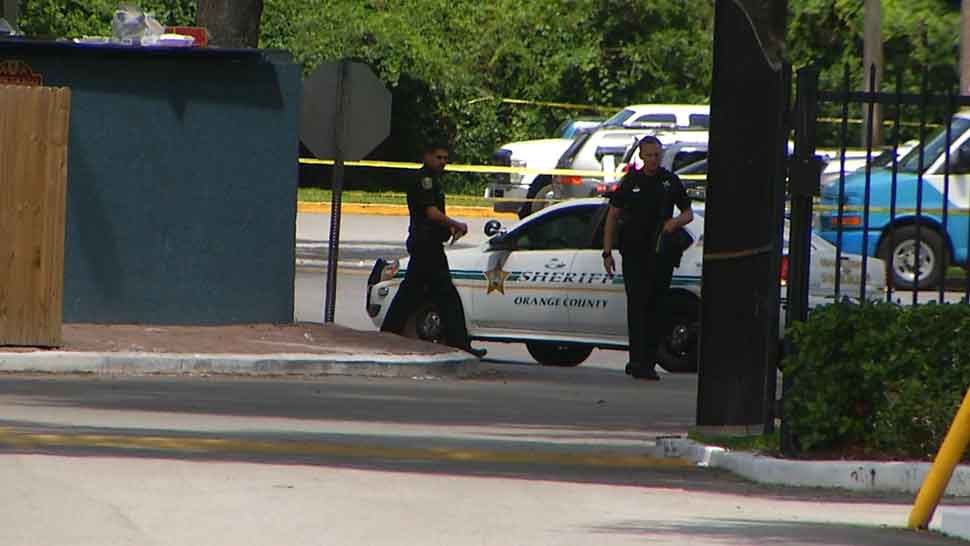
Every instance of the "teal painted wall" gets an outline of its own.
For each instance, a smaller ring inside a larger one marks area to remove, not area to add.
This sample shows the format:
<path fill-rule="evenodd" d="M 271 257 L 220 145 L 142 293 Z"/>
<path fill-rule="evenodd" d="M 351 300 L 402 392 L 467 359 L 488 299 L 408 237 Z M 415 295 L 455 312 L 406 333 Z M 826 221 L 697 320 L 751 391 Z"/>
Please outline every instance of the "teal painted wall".
<path fill-rule="evenodd" d="M 43 77 L 44 85 L 72 88 L 65 260 L 64 322 L 178 324 L 293 322 L 293 304 L 300 70 L 286 53 L 251 50 L 154 50 L 84 47 L 65 44 L 1 42 L 0 60 L 22 60 Z"/>

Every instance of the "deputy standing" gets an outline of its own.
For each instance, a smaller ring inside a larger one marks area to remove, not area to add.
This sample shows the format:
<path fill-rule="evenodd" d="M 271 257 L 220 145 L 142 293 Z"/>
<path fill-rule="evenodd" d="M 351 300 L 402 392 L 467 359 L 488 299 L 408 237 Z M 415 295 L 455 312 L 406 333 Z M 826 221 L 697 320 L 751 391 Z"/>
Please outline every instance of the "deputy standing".
<path fill-rule="evenodd" d="M 380 330 L 401 334 L 409 317 L 426 301 L 433 302 L 439 311 L 445 344 L 464 350 L 478 357 L 484 356 L 485 349 L 471 349 L 459 296 L 451 280 L 449 265 L 442 245 L 449 240 L 453 242 L 467 233 L 468 225 L 446 215 L 445 196 L 440 178 L 449 159 L 449 146 L 436 142 L 426 147 L 423 157 L 423 165 L 407 183 L 407 201 L 410 219 L 409 233 L 406 244 L 410 258 L 405 277 L 382 325 Z"/>
<path fill-rule="evenodd" d="M 659 166 L 663 146 L 655 136 L 645 136 L 638 144 L 640 157 L 643 162 L 642 170 L 631 169 L 621 180 L 618 188 L 611 198 L 604 230 L 603 252 L 604 268 L 608 275 L 614 275 L 615 264 L 612 252 L 615 228 L 620 225 L 619 249 L 622 256 L 622 269 L 627 298 L 629 349 L 630 361 L 627 369 L 637 379 L 660 380 L 654 368 L 656 354 L 663 328 L 664 305 L 671 281 L 673 269 L 680 256 L 669 250 L 672 245 L 663 245 L 665 235 L 671 234 L 694 220 L 689 198 L 678 176 Z M 676 218 L 672 216 L 675 203 L 681 212 Z"/>

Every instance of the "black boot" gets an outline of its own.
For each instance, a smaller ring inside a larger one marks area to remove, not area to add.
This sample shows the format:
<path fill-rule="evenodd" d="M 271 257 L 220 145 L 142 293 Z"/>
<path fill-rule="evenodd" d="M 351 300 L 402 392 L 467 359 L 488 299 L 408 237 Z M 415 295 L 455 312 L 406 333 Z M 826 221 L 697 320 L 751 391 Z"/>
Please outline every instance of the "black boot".
<path fill-rule="evenodd" d="M 467 352 L 480 359 L 484 357 L 487 353 L 487 349 L 483 348 L 475 349 L 470 346 L 463 349 Z"/>
<path fill-rule="evenodd" d="M 653 365 L 649 366 L 631 366 L 631 374 L 634 378 L 652 381 L 659 381 L 660 377 L 655 370 Z"/>

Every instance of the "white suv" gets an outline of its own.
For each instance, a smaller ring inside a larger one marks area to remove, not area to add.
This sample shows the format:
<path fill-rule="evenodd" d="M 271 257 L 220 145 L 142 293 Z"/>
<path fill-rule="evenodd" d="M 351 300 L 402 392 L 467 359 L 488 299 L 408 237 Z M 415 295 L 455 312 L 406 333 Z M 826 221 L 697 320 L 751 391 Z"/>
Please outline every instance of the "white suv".
<path fill-rule="evenodd" d="M 628 128 L 709 129 L 710 105 L 668 104 L 638 104 L 629 106 L 609 118 L 603 123 L 602 127 Z"/>

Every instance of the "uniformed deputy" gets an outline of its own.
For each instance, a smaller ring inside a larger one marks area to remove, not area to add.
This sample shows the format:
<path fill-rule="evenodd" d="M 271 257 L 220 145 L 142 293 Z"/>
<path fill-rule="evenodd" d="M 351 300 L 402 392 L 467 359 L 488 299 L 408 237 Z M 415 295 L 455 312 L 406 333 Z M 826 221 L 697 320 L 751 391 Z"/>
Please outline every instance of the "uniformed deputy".
<path fill-rule="evenodd" d="M 681 257 L 674 244 L 663 244 L 668 236 L 693 220 L 690 200 L 678 176 L 659 166 L 663 146 L 656 137 L 646 136 L 638 143 L 639 155 L 643 162 L 643 169 L 631 169 L 621 180 L 611 199 L 604 230 L 603 254 L 604 268 L 608 275 L 615 274 L 615 263 L 612 253 L 615 231 L 619 225 L 619 249 L 622 256 L 622 270 L 627 297 L 627 306 L 630 361 L 627 370 L 636 378 L 659 380 L 654 366 L 664 322 L 664 305 L 675 265 Z M 672 216 L 675 203 L 681 212 L 676 218 Z"/>
<path fill-rule="evenodd" d="M 407 201 L 410 219 L 409 233 L 406 244 L 410 258 L 404 279 L 382 325 L 381 330 L 401 334 L 409 317 L 425 302 L 429 301 L 435 304 L 441 317 L 444 341 L 447 345 L 465 350 L 478 357 L 484 356 L 485 349 L 471 349 L 461 305 L 460 298 L 452 282 L 448 262 L 442 245 L 447 241 L 454 241 L 466 234 L 469 228 L 466 223 L 447 217 L 441 177 L 449 158 L 448 145 L 435 143 L 426 147 L 423 157 L 423 165 L 407 183 Z"/>

